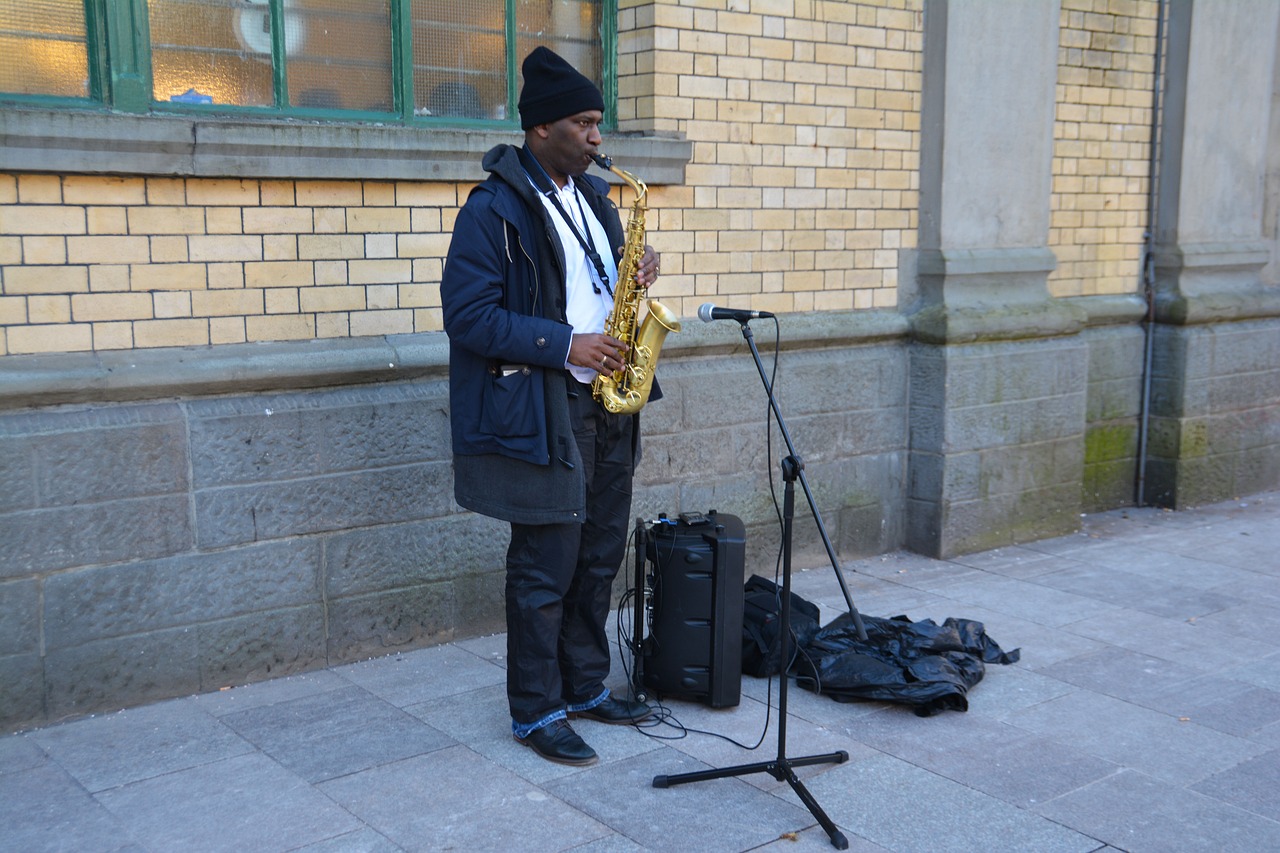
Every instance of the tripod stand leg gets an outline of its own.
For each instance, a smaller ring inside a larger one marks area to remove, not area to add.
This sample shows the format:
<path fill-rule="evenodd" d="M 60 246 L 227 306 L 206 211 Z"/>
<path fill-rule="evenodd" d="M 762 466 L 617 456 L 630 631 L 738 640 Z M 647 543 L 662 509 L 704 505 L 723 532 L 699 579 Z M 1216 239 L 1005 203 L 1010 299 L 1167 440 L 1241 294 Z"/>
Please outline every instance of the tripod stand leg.
<path fill-rule="evenodd" d="M 827 833 L 833 846 L 840 851 L 848 848 L 848 840 L 828 816 L 803 784 L 791 770 L 789 766 L 785 770 L 785 779 L 796 794 Z"/>

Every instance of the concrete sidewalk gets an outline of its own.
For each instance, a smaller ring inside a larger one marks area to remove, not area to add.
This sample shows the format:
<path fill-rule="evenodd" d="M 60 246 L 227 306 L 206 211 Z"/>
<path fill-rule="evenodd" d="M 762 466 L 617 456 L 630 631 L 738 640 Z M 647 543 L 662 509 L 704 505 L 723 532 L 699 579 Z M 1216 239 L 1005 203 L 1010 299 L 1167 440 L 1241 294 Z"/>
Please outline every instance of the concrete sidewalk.
<path fill-rule="evenodd" d="M 1064 851 L 1280 851 L 1280 491 L 1187 511 L 1127 510 L 1089 516 L 1080 534 L 943 561 L 900 553 L 851 562 L 843 575 L 863 615 L 978 619 L 1003 650 L 1022 649 L 1018 664 L 988 666 L 985 679 L 969 693 L 969 710 L 922 718 L 899 706 L 873 702 L 845 704 L 792 687 L 786 749 L 790 757 L 845 750 L 848 762 L 799 768 L 805 785 L 858 851 Z M 668 699 L 669 723 L 641 730 L 582 721 L 575 727 L 602 756 L 599 765 L 579 770 L 548 763 L 512 741 L 505 707 L 503 638 L 500 634 L 0 737 L 0 849 L 7 851 L 421 851 L 823 851 L 833 846 L 789 785 L 763 773 L 654 789 L 653 777 L 767 761 L 777 756 L 776 682 L 745 677 L 741 705 L 729 710 Z M 846 608 L 830 566 L 795 573 L 794 591 L 822 607 L 823 624 Z"/>

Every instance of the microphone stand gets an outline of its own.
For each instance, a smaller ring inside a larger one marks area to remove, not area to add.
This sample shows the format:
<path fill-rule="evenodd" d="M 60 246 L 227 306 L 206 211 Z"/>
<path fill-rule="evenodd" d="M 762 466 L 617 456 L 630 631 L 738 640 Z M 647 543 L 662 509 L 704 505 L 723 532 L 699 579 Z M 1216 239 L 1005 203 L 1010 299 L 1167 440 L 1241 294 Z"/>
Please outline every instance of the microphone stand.
<path fill-rule="evenodd" d="M 656 775 L 651 785 L 656 788 L 667 788 L 679 784 L 765 772 L 780 782 L 785 780 L 827 833 L 833 846 L 840 850 L 848 849 L 848 841 L 796 775 L 793 768 L 826 763 L 843 763 L 849 759 L 846 751 L 792 758 L 786 756 L 786 734 L 788 683 L 787 671 L 790 658 L 791 570 L 795 491 L 795 483 L 798 479 L 806 494 L 814 518 L 836 572 L 860 638 L 866 640 L 863 624 L 841 575 L 837 559 L 804 474 L 804 467 L 787 430 L 747 320 L 739 319 L 743 335 L 752 353 L 769 399 L 770 406 L 786 443 L 789 455 L 780 462 L 784 481 L 783 528 L 783 579 L 779 631 L 781 641 L 780 656 L 779 717 L 776 759 L 769 761 L 675 775 Z"/>

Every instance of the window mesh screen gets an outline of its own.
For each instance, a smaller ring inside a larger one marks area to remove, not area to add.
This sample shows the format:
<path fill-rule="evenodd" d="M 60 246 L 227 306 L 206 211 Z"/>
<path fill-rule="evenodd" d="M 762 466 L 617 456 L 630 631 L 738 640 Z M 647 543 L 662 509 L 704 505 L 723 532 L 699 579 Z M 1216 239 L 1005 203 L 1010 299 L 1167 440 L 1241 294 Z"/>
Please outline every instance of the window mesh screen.
<path fill-rule="evenodd" d="M 91 89 L 83 2 L 79 0 L 24 0 L 0 3 L 0 91 L 28 95 L 46 95 L 70 97 L 89 97 Z"/>
<path fill-rule="evenodd" d="M 507 69 L 505 45 L 505 0 L 414 0 L 412 14 L 415 115 L 505 119 L 507 106 Z"/>
<path fill-rule="evenodd" d="M 538 45 L 544 45 L 557 53 L 583 74 L 601 86 L 603 72 L 599 32 L 600 24 L 600 0 L 516 0 L 516 48 L 517 62 L 522 62 L 525 56 Z"/>
<path fill-rule="evenodd" d="M 296 45 L 289 50 L 287 65 L 290 106 L 382 112 L 393 111 L 392 54 L 390 0 L 298 0 L 285 17 L 285 40 Z"/>

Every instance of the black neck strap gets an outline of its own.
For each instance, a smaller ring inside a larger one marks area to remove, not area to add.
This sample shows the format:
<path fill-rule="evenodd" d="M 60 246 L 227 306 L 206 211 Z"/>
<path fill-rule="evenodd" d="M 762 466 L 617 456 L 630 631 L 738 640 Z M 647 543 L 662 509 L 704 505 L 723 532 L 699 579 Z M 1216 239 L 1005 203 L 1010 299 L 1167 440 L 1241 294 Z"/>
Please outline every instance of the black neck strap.
<path fill-rule="evenodd" d="M 600 281 L 611 297 L 613 293 L 604 264 L 595 246 L 587 221 L 580 194 L 575 188 L 575 194 L 583 226 L 582 231 L 561 204 L 555 184 L 546 171 L 526 147 L 520 149 L 520 158 L 527 175 L 537 190 L 549 199 L 581 246 L 595 269 Z M 600 287 L 593 280 L 592 285 L 595 292 L 600 293 Z M 572 177 L 567 178 L 572 183 Z"/>

